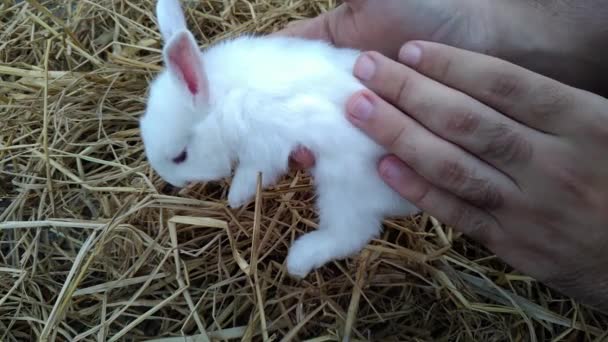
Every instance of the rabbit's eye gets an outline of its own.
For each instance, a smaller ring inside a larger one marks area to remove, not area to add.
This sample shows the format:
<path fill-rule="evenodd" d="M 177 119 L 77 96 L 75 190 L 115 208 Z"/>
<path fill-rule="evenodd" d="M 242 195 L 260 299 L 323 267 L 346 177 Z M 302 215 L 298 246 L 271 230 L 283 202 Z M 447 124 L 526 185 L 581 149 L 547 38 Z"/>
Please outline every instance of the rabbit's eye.
<path fill-rule="evenodd" d="M 185 148 L 179 155 L 172 160 L 174 163 L 179 164 L 183 162 L 187 159 L 187 152 Z"/>

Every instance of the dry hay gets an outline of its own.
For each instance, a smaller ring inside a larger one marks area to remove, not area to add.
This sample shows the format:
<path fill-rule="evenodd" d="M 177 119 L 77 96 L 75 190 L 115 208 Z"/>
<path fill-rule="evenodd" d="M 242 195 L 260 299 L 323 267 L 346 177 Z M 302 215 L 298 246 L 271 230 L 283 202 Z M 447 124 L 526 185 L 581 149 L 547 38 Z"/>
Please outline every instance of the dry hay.
<path fill-rule="evenodd" d="M 153 16 L 153 1 L 118 0 L 45 2 L 4 0 L 0 2 L 0 270 L 0 340 L 138 340 L 163 337 L 165 341 L 186 341 L 178 336 L 196 336 L 200 340 L 296 340 L 333 341 L 348 336 L 353 340 L 397 341 L 462 340 L 599 340 L 606 337 L 607 318 L 547 289 L 529 277 L 517 274 L 482 248 L 427 215 L 386 222 L 383 238 L 373 242 L 360 256 L 327 265 L 299 283 L 285 274 L 284 259 L 293 239 L 316 226 L 311 181 L 305 173 L 292 174 L 275 187 L 258 193 L 256 201 L 243 210 L 229 210 L 225 203 L 227 183 L 201 184 L 176 194 L 150 170 L 143 155 L 136 122 L 144 106 L 146 86 L 160 66 L 159 39 Z M 313 16 L 336 6 L 333 0 L 208 0 L 189 2 L 188 21 L 203 45 L 241 32 L 270 32 L 292 20 Z"/>

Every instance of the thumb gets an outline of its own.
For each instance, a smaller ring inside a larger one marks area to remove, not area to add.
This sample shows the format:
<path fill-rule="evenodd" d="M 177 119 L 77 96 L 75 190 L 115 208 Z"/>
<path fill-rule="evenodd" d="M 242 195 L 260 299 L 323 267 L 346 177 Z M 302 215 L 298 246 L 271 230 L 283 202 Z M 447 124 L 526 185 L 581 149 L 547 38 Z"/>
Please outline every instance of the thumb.
<path fill-rule="evenodd" d="M 369 0 L 343 0 L 343 3 L 355 10 L 358 10 L 364 3 L 368 1 Z"/>
<path fill-rule="evenodd" d="M 331 42 L 331 35 L 328 33 L 327 26 L 328 17 L 333 15 L 333 11 L 331 12 L 327 12 L 311 19 L 304 19 L 291 22 L 282 29 L 269 35 L 272 36 L 288 36 L 304 38 L 314 40 L 322 40 Z"/>
<path fill-rule="evenodd" d="M 355 27 L 353 14 L 366 0 L 344 0 L 344 3 L 332 10 L 310 19 L 298 20 L 290 23 L 283 29 L 271 34 L 272 35 L 297 37 L 314 40 L 320 40 L 325 41 L 337 46 L 350 46 L 356 43 L 355 39 L 356 35 L 351 34 Z"/>

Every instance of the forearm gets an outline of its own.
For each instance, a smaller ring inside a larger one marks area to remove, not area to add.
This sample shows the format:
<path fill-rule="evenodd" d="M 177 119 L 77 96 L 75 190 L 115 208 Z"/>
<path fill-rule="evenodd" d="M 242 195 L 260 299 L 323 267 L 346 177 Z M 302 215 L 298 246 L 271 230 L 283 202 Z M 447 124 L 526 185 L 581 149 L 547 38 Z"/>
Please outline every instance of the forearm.
<path fill-rule="evenodd" d="M 567 84 L 604 95 L 608 94 L 608 63 L 604 62 L 608 59 L 608 1 L 594 1 L 560 2 L 545 0 L 515 0 L 494 2 L 488 5 L 493 7 L 491 20 L 495 23 L 496 27 L 492 54 Z"/>

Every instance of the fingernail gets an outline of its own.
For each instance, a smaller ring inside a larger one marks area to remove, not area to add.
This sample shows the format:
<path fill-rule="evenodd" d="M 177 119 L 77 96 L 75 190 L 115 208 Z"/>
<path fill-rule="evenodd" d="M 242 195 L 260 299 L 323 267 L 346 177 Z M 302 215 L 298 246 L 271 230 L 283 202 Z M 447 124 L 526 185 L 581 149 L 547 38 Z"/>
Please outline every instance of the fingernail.
<path fill-rule="evenodd" d="M 403 161 L 396 157 L 391 155 L 385 158 L 380 162 L 379 169 L 380 174 L 382 178 L 390 184 L 394 184 L 395 181 L 402 182 L 406 182 L 410 180 L 415 178 L 415 174 L 413 170 L 406 166 Z"/>
<path fill-rule="evenodd" d="M 354 72 L 355 76 L 364 81 L 369 81 L 374 75 L 376 68 L 375 62 L 367 55 L 363 54 L 358 59 L 356 63 L 354 68 Z"/>
<path fill-rule="evenodd" d="M 379 171 L 382 178 L 388 181 L 394 180 L 399 177 L 400 169 L 395 158 L 389 157 L 380 162 Z"/>
<path fill-rule="evenodd" d="M 404 46 L 400 51 L 399 55 L 399 59 L 406 64 L 412 66 L 416 66 L 420 62 L 422 53 L 420 47 L 413 43 L 409 43 Z"/>
<path fill-rule="evenodd" d="M 350 116 L 359 121 L 363 122 L 368 120 L 372 116 L 373 112 L 373 106 L 370 100 L 363 94 L 358 94 L 355 98 L 351 103 L 349 110 Z"/>

